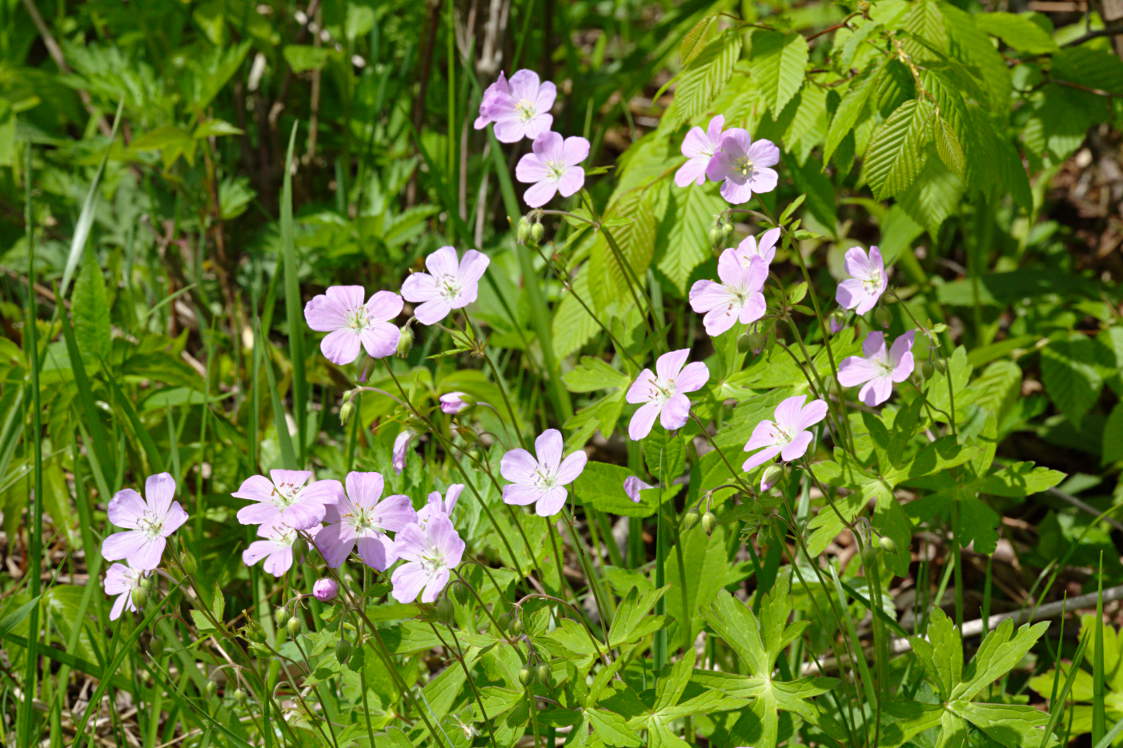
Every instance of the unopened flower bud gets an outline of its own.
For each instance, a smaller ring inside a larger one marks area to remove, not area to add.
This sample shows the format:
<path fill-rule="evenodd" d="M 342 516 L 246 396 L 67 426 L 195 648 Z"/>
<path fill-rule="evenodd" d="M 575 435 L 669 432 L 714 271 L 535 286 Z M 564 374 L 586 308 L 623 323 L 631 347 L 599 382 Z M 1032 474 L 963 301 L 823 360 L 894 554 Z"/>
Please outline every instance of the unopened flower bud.
<path fill-rule="evenodd" d="M 520 617 L 514 617 L 511 621 L 509 628 L 510 632 L 514 634 L 518 634 L 522 633 L 523 629 L 523 625 Z"/>
<path fill-rule="evenodd" d="M 713 531 L 717 524 L 717 516 L 711 511 L 707 510 L 702 516 L 701 523 L 704 530 L 707 534 L 712 534 Z"/>
<path fill-rule="evenodd" d="M 518 674 L 518 679 L 521 684 L 526 685 L 531 681 L 532 675 L 531 670 L 523 666 L 520 670 Z"/>
<path fill-rule="evenodd" d="M 313 590 L 313 596 L 318 600 L 322 602 L 329 602 L 337 596 L 339 588 L 338 584 L 333 578 L 321 578 L 314 583 Z"/>
<path fill-rule="evenodd" d="M 742 334 L 738 340 L 738 350 L 743 353 L 750 352 L 757 356 L 762 351 L 767 341 L 767 334 L 760 326 L 756 326 L 748 332 Z"/>
<path fill-rule="evenodd" d="M 147 583 L 143 583 L 132 591 L 131 598 L 133 605 L 142 610 L 148 598 L 148 587 Z"/>
<path fill-rule="evenodd" d="M 879 537 L 878 542 L 879 546 L 885 551 L 891 553 L 895 552 L 897 550 L 897 546 L 895 542 L 891 537 L 882 535 L 884 536 Z"/>
<path fill-rule="evenodd" d="M 234 701 L 238 703 L 242 703 L 246 701 L 248 697 L 245 691 L 241 688 L 236 688 L 232 695 Z"/>
<path fill-rule="evenodd" d="M 688 530 L 694 527 L 700 521 L 700 516 L 698 512 L 692 509 L 686 512 L 682 521 L 682 527 L 684 530 Z"/>
<path fill-rule="evenodd" d="M 284 626 L 290 617 L 288 609 L 284 606 L 280 606 L 275 610 L 274 619 L 278 626 Z"/>
<path fill-rule="evenodd" d="M 535 678 L 540 682 L 545 683 L 549 682 L 550 676 L 550 670 L 549 666 L 543 663 L 538 665 L 535 669 Z"/>
<path fill-rule="evenodd" d="M 454 391 L 443 394 L 439 397 L 440 409 L 446 414 L 452 415 L 458 413 L 469 405 L 465 393 L 458 391 Z"/>
<path fill-rule="evenodd" d="M 761 492 L 767 492 L 773 487 L 783 474 L 783 470 L 779 465 L 771 464 L 765 468 L 761 477 L 760 488 Z"/>
<path fill-rule="evenodd" d="M 832 335 L 840 332 L 844 328 L 845 314 L 841 309 L 835 309 L 829 316 L 827 322 L 829 331 Z"/>
<path fill-rule="evenodd" d="M 208 680 L 204 688 L 205 695 L 208 697 L 214 696 L 217 690 L 217 682 L 213 680 Z"/>
<path fill-rule="evenodd" d="M 540 245 L 544 235 L 544 227 L 539 221 L 531 225 L 529 234 L 531 243 L 535 246 Z"/>
<path fill-rule="evenodd" d="M 524 217 L 520 217 L 516 231 L 516 241 L 520 244 L 527 244 L 531 234 L 531 223 Z"/>
<path fill-rule="evenodd" d="M 286 627 L 289 634 L 294 635 L 300 631 L 302 627 L 302 621 L 297 615 L 288 620 Z"/>
<path fill-rule="evenodd" d="M 412 346 L 414 338 L 411 328 L 407 326 L 403 326 L 400 330 L 400 334 L 396 352 L 398 356 L 402 357 L 406 356 Z"/>
<path fill-rule="evenodd" d="M 345 397 L 341 404 L 339 413 L 340 423 L 345 426 L 353 413 L 354 405 L 350 398 Z"/>
<path fill-rule="evenodd" d="M 719 248 L 724 242 L 724 233 L 721 228 L 715 225 L 709 231 L 709 238 L 712 245 Z"/>
<path fill-rule="evenodd" d="M 352 649 L 351 643 L 345 639 L 340 639 L 335 648 L 335 656 L 340 664 L 345 664 L 351 655 Z"/>

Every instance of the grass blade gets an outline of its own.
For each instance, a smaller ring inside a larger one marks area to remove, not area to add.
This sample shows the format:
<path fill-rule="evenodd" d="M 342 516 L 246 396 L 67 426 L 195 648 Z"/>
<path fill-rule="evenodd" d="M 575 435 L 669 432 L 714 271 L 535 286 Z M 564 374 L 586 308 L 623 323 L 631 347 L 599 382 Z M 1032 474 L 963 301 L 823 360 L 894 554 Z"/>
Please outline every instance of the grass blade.
<path fill-rule="evenodd" d="M 303 338 L 304 334 L 298 271 L 298 260 L 296 254 L 292 208 L 292 171 L 294 147 L 298 126 L 294 124 L 290 137 L 286 155 L 280 209 L 280 229 L 284 271 L 285 301 L 292 368 L 293 414 L 296 424 L 298 442 L 296 446 L 297 457 L 301 466 L 305 461 L 307 410 L 307 380 L 305 374 Z"/>

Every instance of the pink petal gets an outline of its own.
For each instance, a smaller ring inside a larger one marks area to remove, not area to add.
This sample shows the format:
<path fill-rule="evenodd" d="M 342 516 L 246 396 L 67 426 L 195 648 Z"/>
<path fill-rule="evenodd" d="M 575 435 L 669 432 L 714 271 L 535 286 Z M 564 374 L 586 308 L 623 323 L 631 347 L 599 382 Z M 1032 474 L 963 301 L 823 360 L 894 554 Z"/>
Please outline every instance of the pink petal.
<path fill-rule="evenodd" d="M 130 593 L 123 593 L 115 599 L 109 615 L 109 620 L 114 621 L 118 619 L 128 603 L 130 610 L 136 610 L 129 602 Z"/>
<path fill-rule="evenodd" d="M 762 168 L 754 167 L 752 174 L 749 180 L 748 184 L 752 191 L 758 194 L 768 193 L 775 189 L 778 183 L 778 175 L 775 170 L 768 168 Z"/>
<path fill-rule="evenodd" d="M 780 436 L 773 421 L 765 419 L 756 425 L 748 441 L 744 447 L 744 451 L 750 451 L 763 447 L 776 445 L 780 438 Z"/>
<path fill-rule="evenodd" d="M 458 259 L 456 249 L 447 245 L 439 248 L 427 256 L 425 260 L 425 264 L 431 275 L 435 278 L 442 276 L 456 276 L 458 268 Z"/>
<path fill-rule="evenodd" d="M 799 425 L 806 396 L 802 395 L 797 395 L 785 399 L 777 406 L 774 412 L 774 419 L 780 430 L 789 434 L 793 433 L 801 428 Z"/>
<path fill-rule="evenodd" d="M 860 399 L 866 404 L 871 407 L 875 407 L 885 402 L 891 397 L 892 391 L 892 381 L 890 377 L 884 375 L 873 378 L 860 390 L 859 395 Z"/>
<path fill-rule="evenodd" d="M 719 150 L 726 152 L 737 158 L 747 155 L 752 142 L 748 131 L 742 128 L 730 128 L 724 132 L 719 144 Z"/>
<path fill-rule="evenodd" d="M 398 327 L 388 322 L 376 322 L 360 332 L 359 337 L 363 347 L 372 358 L 383 358 L 393 355 L 397 350 L 401 335 L 401 331 Z"/>
<path fill-rule="evenodd" d="M 431 572 L 427 579 L 424 590 L 421 597 L 421 602 L 426 603 L 432 603 L 436 601 L 440 593 L 448 583 L 450 577 L 450 573 L 448 569 L 441 568 Z"/>
<path fill-rule="evenodd" d="M 498 140 L 503 143 L 515 143 L 526 136 L 526 123 L 512 110 L 496 115 L 495 119 L 494 132 Z"/>
<path fill-rule="evenodd" d="M 665 353 L 658 358 L 656 362 L 656 371 L 658 378 L 667 381 L 674 381 L 682 369 L 688 358 L 690 352 L 689 348 L 683 348 Z"/>
<path fill-rule="evenodd" d="M 802 431 L 797 434 L 793 440 L 782 448 L 781 453 L 781 458 L 783 461 L 790 462 L 800 458 L 805 454 L 813 438 L 811 431 Z"/>
<path fill-rule="evenodd" d="M 325 295 L 342 309 L 349 310 L 357 309 L 363 305 L 365 297 L 365 291 L 363 287 L 358 285 L 345 285 L 341 286 L 332 286 L 325 290 Z"/>
<path fill-rule="evenodd" d="M 914 369 L 914 357 L 912 352 L 909 351 L 902 354 L 899 361 L 891 373 L 891 378 L 894 383 L 899 383 L 908 379 Z"/>
<path fill-rule="evenodd" d="M 737 183 L 728 178 L 721 184 L 720 193 L 725 200 L 733 205 L 742 204 L 750 200 L 753 193 L 752 187 L 749 182 Z"/>
<path fill-rule="evenodd" d="M 747 154 L 749 158 L 753 163 L 754 167 L 771 167 L 780 161 L 780 149 L 771 141 L 766 139 L 762 139 L 752 143 L 747 150 Z"/>
<path fill-rule="evenodd" d="M 188 515 L 179 502 L 175 500 L 169 508 L 164 517 L 162 532 L 164 537 L 169 536 L 183 525 L 188 520 Z"/>
<path fill-rule="evenodd" d="M 146 481 L 145 490 L 145 498 L 151 510 L 159 517 L 166 515 L 170 508 L 174 497 L 176 482 L 169 473 L 165 472 L 149 476 Z"/>
<path fill-rule="evenodd" d="M 549 174 L 545 161 L 541 159 L 534 153 L 527 153 L 522 156 L 516 165 L 516 179 L 521 182 L 526 183 L 537 183 L 547 179 Z"/>
<path fill-rule="evenodd" d="M 556 429 L 547 429 L 535 439 L 535 451 L 538 462 L 542 469 L 550 473 L 555 472 L 561 461 L 563 449 L 563 439 L 561 433 Z"/>
<path fill-rule="evenodd" d="M 775 258 L 775 247 L 781 235 L 781 229 L 777 227 L 764 232 L 761 238 L 758 247 L 758 254 L 765 259 L 765 261 L 770 263 Z"/>
<path fill-rule="evenodd" d="M 836 291 L 836 300 L 843 309 L 853 309 L 861 304 L 866 295 L 863 285 L 861 281 L 853 278 L 849 278 L 840 282 Z"/>
<path fill-rule="evenodd" d="M 535 471 L 539 468 L 538 462 L 526 449 L 516 448 L 505 453 L 501 459 L 500 472 L 503 478 L 514 483 L 523 484 L 533 483 Z"/>
<path fill-rule="evenodd" d="M 295 530 L 305 530 L 322 521 L 325 514 L 325 506 L 321 503 L 314 501 L 303 501 L 292 505 L 280 511 L 277 519 Z"/>
<path fill-rule="evenodd" d="M 135 556 L 146 541 L 146 537 L 142 532 L 135 530 L 127 530 L 120 532 L 114 533 L 105 538 L 102 544 L 101 552 L 104 559 L 108 561 L 115 561 Z"/>
<path fill-rule="evenodd" d="M 861 279 L 869 275 L 872 268 L 866 253 L 861 247 L 853 247 L 848 249 L 844 257 L 845 266 L 848 274 L 853 277 Z"/>
<path fill-rule="evenodd" d="M 522 506 L 532 504 L 538 501 L 544 493 L 543 489 L 533 486 L 512 484 L 504 486 L 502 496 L 503 503 Z"/>
<path fill-rule="evenodd" d="M 378 502 L 384 489 L 384 478 L 379 472 L 369 472 L 353 471 L 348 473 L 345 479 L 346 494 L 352 505 L 368 509 L 374 507 Z"/>
<path fill-rule="evenodd" d="M 655 377 L 650 369 L 644 369 L 633 382 L 626 393 L 626 402 L 633 404 L 643 403 L 649 400 Z"/>
<path fill-rule="evenodd" d="M 869 333 L 863 342 L 863 355 L 867 358 L 875 358 L 873 357 L 883 358 L 886 354 L 885 338 L 883 333 L 879 331 L 874 331 Z"/>
<path fill-rule="evenodd" d="M 417 515 L 408 496 L 397 494 L 387 497 L 378 504 L 373 515 L 377 524 L 385 530 L 396 532 L 417 521 Z"/>
<path fill-rule="evenodd" d="M 700 185 L 704 183 L 706 178 L 706 170 L 711 157 L 707 155 L 697 157 L 688 159 L 676 172 L 674 178 L 675 184 L 679 187 L 684 188 L 692 184 Z"/>
<path fill-rule="evenodd" d="M 878 375 L 878 367 L 872 362 L 857 356 L 850 356 L 843 360 L 839 365 L 837 378 L 840 384 L 845 387 L 854 387 L 865 383 Z"/>
<path fill-rule="evenodd" d="M 545 113 L 540 113 L 523 124 L 524 136 L 529 139 L 533 140 L 543 133 L 550 131 L 553 121 L 552 115 Z"/>
<path fill-rule="evenodd" d="M 534 141 L 532 148 L 533 152 L 539 156 L 539 158 L 546 162 L 555 161 L 561 162 L 564 158 L 564 142 L 562 136 L 556 132 L 550 131 L 541 134 Z"/>
<path fill-rule="evenodd" d="M 587 463 L 587 456 L 585 452 L 579 450 L 570 454 L 560 463 L 556 477 L 557 485 L 567 485 L 577 479 L 584 469 Z"/>
<path fill-rule="evenodd" d="M 569 197 L 579 191 L 583 187 L 585 175 L 583 168 L 576 166 L 569 166 L 561 177 L 557 182 L 557 187 L 558 193 L 565 197 Z"/>
<path fill-rule="evenodd" d="M 748 267 L 749 263 L 743 263 L 739 254 L 739 250 L 725 249 L 718 258 L 718 274 L 722 283 L 732 289 L 745 288 L 749 280 Z"/>
<path fill-rule="evenodd" d="M 687 422 L 690 408 L 690 402 L 686 395 L 680 393 L 674 395 L 664 403 L 660 413 L 660 423 L 668 432 L 679 429 Z"/>
<path fill-rule="evenodd" d="M 349 364 L 357 358 L 360 350 L 361 338 L 353 329 L 345 328 L 333 331 L 323 338 L 320 345 L 323 355 L 330 361 L 338 365 Z"/>
<path fill-rule="evenodd" d="M 354 546 L 355 539 L 352 532 L 340 524 L 331 524 L 324 527 L 315 537 L 315 544 L 328 566 L 334 568 L 340 567 L 350 554 Z"/>
<path fill-rule="evenodd" d="M 661 407 L 658 403 L 652 402 L 648 402 L 640 407 L 633 415 L 629 423 L 629 438 L 635 441 L 645 438 L 650 432 L 656 418 L 660 414 Z"/>
<path fill-rule="evenodd" d="M 275 544 L 275 550 L 265 558 L 263 565 L 263 569 L 267 572 L 277 577 L 283 576 L 291 567 L 293 562 L 293 552 L 291 546 L 283 546 Z"/>
<path fill-rule="evenodd" d="M 678 391 L 686 393 L 696 391 L 705 385 L 709 378 L 709 370 L 705 363 L 701 362 L 693 362 L 686 365 L 679 374 L 676 381 L 676 387 Z"/>
<path fill-rule="evenodd" d="M 415 307 L 414 314 L 418 321 L 426 325 L 433 325 L 445 318 L 450 313 L 452 308 L 450 303 L 446 300 L 442 298 L 427 301 Z"/>
<path fill-rule="evenodd" d="M 275 521 L 279 514 L 279 510 L 271 503 L 267 502 L 261 502 L 248 505 L 238 511 L 236 517 L 241 524 L 254 524 L 258 525 L 267 524 Z"/>
<path fill-rule="evenodd" d="M 781 451 L 781 446 L 777 445 L 772 445 L 752 455 L 746 459 L 742 466 L 744 471 L 747 472 L 765 463 L 774 459 Z"/>
<path fill-rule="evenodd" d="M 699 127 L 695 126 L 688 131 L 683 140 L 680 148 L 682 155 L 694 161 L 697 157 L 704 157 L 707 161 L 712 156 L 715 149 L 715 144 L 705 131 Z"/>
<path fill-rule="evenodd" d="M 508 82 L 510 95 L 516 102 L 525 99 L 531 101 L 536 100 L 539 91 L 540 81 L 538 74 L 531 70 L 527 69 L 521 69 L 512 75 Z"/>
<path fill-rule="evenodd" d="M 821 399 L 817 399 L 812 401 L 802 408 L 800 414 L 799 419 L 794 426 L 796 430 L 806 429 L 822 421 L 826 416 L 828 411 L 828 407 L 825 401 Z"/>
<path fill-rule="evenodd" d="M 405 280 L 401 288 L 401 294 L 404 299 L 414 303 L 429 301 L 438 297 L 439 293 L 435 279 L 427 273 L 416 272 L 409 275 Z"/>
<path fill-rule="evenodd" d="M 735 300 L 733 294 L 721 284 L 708 280 L 698 280 L 692 286 L 689 293 L 690 306 L 695 312 L 704 313 L 717 308 L 731 305 Z"/>
<path fill-rule="evenodd" d="M 916 331 L 910 330 L 896 339 L 893 344 L 889 353 L 889 361 L 895 364 L 902 362 L 905 356 L 909 354 L 913 345 Z M 912 367 L 910 362 L 909 370 L 905 375 L 911 373 Z"/>
<path fill-rule="evenodd" d="M 574 166 L 581 163 L 588 157 L 590 150 L 590 142 L 583 137 L 577 136 L 572 136 L 565 139 L 563 145 L 563 163 L 569 166 Z"/>
<path fill-rule="evenodd" d="M 466 252 L 460 262 L 458 273 L 459 278 L 462 284 L 471 283 L 477 283 L 485 272 L 490 263 L 490 258 L 486 255 L 473 249 Z"/>
<path fill-rule="evenodd" d="M 535 506 L 535 512 L 538 516 L 547 517 L 555 515 L 561 510 L 565 503 L 567 496 L 567 489 L 560 487 L 554 487 L 543 494 Z"/>
<path fill-rule="evenodd" d="M 707 135 L 711 143 L 715 146 L 720 142 L 724 125 L 724 115 L 718 114 L 713 117 L 708 124 L 707 131 Z"/>
<path fill-rule="evenodd" d="M 538 208 L 548 203 L 557 193 L 558 184 L 550 180 L 545 180 L 537 183 L 528 188 L 524 193 L 524 201 L 530 208 Z"/>
<path fill-rule="evenodd" d="M 375 293 L 365 304 L 369 319 L 385 322 L 394 319 L 401 313 L 403 306 L 402 296 L 390 291 L 382 290 Z"/>
<path fill-rule="evenodd" d="M 165 537 L 158 537 L 147 539 L 135 550 L 126 557 L 129 565 L 135 569 L 144 571 L 156 569 L 159 565 L 166 543 Z"/>
<path fill-rule="evenodd" d="M 409 603 L 415 601 L 422 590 L 427 580 L 427 576 L 420 562 L 411 562 L 398 567 L 393 573 L 391 579 L 393 587 L 391 595 L 400 603 Z"/>
<path fill-rule="evenodd" d="M 535 99 L 535 106 L 538 112 L 548 112 L 552 107 L 555 102 L 557 93 L 555 83 L 548 81 L 541 83 Z"/>
<path fill-rule="evenodd" d="M 113 526 L 134 529 L 147 509 L 147 505 L 140 495 L 133 489 L 126 488 L 116 493 L 110 501 L 107 508 L 108 519 Z"/>
<path fill-rule="evenodd" d="M 326 294 L 321 294 L 314 297 L 307 302 L 304 309 L 304 315 L 307 323 L 313 331 L 326 332 L 340 328 L 347 324 L 347 309 L 337 302 L 331 299 Z"/>
<path fill-rule="evenodd" d="M 757 292 L 750 295 L 746 300 L 740 311 L 739 321 L 743 324 L 750 324 L 762 318 L 767 311 L 765 298 L 762 293 Z"/>
<path fill-rule="evenodd" d="M 736 307 L 732 302 L 724 306 L 713 309 L 704 316 L 703 323 L 706 333 L 712 337 L 715 337 L 725 332 L 731 328 L 737 320 L 738 316 Z"/>
<path fill-rule="evenodd" d="M 384 571 L 397 560 L 392 541 L 384 535 L 380 534 L 376 536 L 360 538 L 357 544 L 359 556 L 366 565 L 378 571 Z"/>

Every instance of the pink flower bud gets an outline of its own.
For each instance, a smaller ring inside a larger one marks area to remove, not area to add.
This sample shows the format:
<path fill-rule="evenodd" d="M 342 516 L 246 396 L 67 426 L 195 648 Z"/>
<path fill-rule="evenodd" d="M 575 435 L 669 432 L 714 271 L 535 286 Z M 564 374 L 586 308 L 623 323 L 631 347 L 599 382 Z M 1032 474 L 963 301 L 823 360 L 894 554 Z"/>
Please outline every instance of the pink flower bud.
<path fill-rule="evenodd" d="M 314 583 L 313 590 L 314 597 L 322 602 L 330 602 L 338 595 L 338 584 L 334 579 L 328 578 L 321 578 Z"/>
<path fill-rule="evenodd" d="M 453 391 L 444 394 L 439 397 L 440 407 L 445 414 L 453 415 L 464 409 L 468 404 L 465 398 L 465 393 L 457 391 Z"/>

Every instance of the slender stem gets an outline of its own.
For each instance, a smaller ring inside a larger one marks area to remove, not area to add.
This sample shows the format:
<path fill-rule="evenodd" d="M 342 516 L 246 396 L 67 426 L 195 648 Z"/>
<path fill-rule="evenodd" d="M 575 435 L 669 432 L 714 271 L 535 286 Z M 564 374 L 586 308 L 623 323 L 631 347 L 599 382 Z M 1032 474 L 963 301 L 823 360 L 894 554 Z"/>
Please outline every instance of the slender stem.
<path fill-rule="evenodd" d="M 429 621 L 429 625 L 435 635 L 447 651 L 451 652 L 454 658 L 460 665 L 465 674 L 466 679 L 477 705 L 484 723 L 491 723 L 483 704 L 481 696 L 470 671 L 466 663 L 455 631 L 451 626 L 447 627 L 453 638 L 456 648 L 450 648 L 441 635 L 433 622 Z M 496 746 L 491 728 L 487 732 L 489 744 Z"/>
<path fill-rule="evenodd" d="M 567 526 L 580 562 L 589 581 L 589 586 L 592 592 L 599 616 L 602 633 L 606 642 L 608 639 L 607 628 L 611 623 L 610 613 L 607 607 L 604 594 L 600 587 L 599 580 L 595 574 L 593 567 L 579 536 L 569 511 L 563 507 L 562 516 Z"/>

